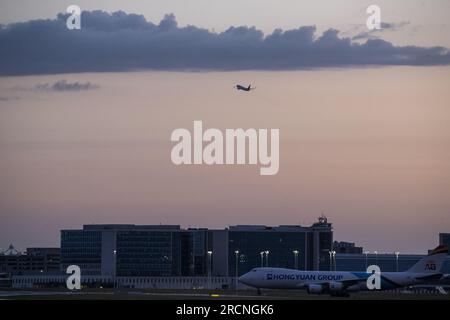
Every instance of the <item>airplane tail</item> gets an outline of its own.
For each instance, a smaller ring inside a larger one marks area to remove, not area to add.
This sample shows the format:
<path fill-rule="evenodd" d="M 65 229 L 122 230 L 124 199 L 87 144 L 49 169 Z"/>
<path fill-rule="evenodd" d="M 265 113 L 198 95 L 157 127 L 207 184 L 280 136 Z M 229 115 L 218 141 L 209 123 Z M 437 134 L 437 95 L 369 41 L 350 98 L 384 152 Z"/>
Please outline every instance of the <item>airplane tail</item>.
<path fill-rule="evenodd" d="M 435 273 L 439 273 L 446 258 L 448 254 L 448 247 L 440 245 L 433 250 L 425 257 L 420 260 L 408 270 L 408 272 L 415 273 L 428 273 L 432 274 Z"/>

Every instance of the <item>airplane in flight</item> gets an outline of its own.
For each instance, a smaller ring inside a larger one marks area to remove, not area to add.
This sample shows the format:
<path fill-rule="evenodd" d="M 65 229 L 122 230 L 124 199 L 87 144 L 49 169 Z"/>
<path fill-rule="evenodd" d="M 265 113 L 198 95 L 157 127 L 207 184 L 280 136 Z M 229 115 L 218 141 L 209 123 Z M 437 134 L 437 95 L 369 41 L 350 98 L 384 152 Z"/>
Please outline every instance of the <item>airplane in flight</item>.
<path fill-rule="evenodd" d="M 276 268 L 265 267 L 261 268 L 255 268 L 238 278 L 239 282 L 257 289 L 260 295 L 260 289 L 306 289 L 309 294 L 329 294 L 332 296 L 339 296 L 348 297 L 351 292 L 355 292 L 363 290 L 369 290 L 367 283 L 368 278 L 374 274 L 370 272 L 328 271 L 305 271 L 281 268 Z M 440 271 L 448 253 L 448 248 L 445 246 L 438 246 L 425 257 L 420 260 L 408 270 L 403 272 L 380 272 L 380 290 L 385 290 L 398 288 L 421 284 L 436 282 L 445 277 Z"/>
<path fill-rule="evenodd" d="M 236 89 L 239 90 L 248 91 L 256 89 L 256 88 L 250 86 L 252 85 L 250 85 L 247 87 L 243 86 L 238 84 L 237 86 L 236 84 Z"/>

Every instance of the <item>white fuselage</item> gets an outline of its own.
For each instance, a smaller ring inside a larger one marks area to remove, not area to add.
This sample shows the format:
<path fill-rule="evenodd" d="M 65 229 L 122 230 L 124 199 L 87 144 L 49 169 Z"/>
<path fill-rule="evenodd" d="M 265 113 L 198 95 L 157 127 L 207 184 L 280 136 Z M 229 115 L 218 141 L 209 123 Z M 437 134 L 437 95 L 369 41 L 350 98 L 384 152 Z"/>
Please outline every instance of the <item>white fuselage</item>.
<path fill-rule="evenodd" d="M 342 284 L 355 290 L 367 290 L 367 280 L 373 273 L 361 272 L 333 271 L 304 271 L 280 268 L 256 268 L 240 277 L 239 281 L 244 284 L 257 288 L 280 289 L 299 289 L 306 288 L 310 285 L 328 285 L 333 284 L 338 285 Z M 381 274 L 381 289 L 390 289 L 418 284 L 424 282 L 416 278 L 424 274 L 418 274 L 407 272 L 386 272 Z"/>

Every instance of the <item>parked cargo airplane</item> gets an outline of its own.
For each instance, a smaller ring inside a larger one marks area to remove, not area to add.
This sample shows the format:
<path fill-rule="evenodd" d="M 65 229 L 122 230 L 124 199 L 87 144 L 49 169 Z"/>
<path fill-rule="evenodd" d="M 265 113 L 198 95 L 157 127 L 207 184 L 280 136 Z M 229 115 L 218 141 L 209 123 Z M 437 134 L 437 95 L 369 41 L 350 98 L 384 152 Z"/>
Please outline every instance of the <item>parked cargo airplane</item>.
<path fill-rule="evenodd" d="M 315 294 L 329 294 L 333 296 L 348 296 L 350 292 L 354 292 L 362 290 L 369 290 L 367 286 L 367 279 L 373 274 L 368 272 L 326 271 L 304 271 L 281 268 L 255 268 L 238 278 L 240 282 L 249 286 L 257 288 L 259 293 L 261 289 L 306 289 L 308 293 Z M 440 280 L 444 275 L 440 272 L 443 263 L 446 258 L 448 252 L 448 248 L 444 246 L 439 246 L 405 272 L 381 272 L 380 277 L 381 286 L 380 290 L 385 290 L 432 282 Z"/>

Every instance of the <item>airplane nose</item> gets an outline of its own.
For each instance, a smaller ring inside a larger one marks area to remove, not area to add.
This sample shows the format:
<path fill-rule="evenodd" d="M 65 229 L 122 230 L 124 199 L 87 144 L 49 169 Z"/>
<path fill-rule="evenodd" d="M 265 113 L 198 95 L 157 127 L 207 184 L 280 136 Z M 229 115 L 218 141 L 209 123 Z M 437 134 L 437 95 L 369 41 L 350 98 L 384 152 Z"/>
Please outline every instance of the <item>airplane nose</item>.
<path fill-rule="evenodd" d="M 248 273 L 247 273 L 243 275 L 238 278 L 238 281 L 244 284 L 248 284 Z"/>

